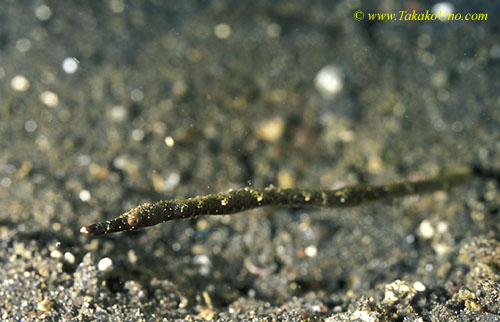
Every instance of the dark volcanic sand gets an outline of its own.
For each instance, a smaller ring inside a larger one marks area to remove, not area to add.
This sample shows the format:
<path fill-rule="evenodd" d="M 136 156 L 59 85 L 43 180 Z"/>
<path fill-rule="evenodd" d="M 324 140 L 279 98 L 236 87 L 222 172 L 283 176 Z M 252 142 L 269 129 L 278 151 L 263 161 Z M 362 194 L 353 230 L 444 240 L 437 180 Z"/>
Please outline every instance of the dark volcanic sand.
<path fill-rule="evenodd" d="M 79 234 L 80 226 L 114 217 L 141 202 L 194 196 L 248 186 L 261 187 L 265 185 L 334 188 L 348 184 L 385 182 L 426 177 L 457 164 L 475 162 L 500 167 L 500 45 L 498 36 L 500 5 L 493 1 L 455 2 L 455 13 L 488 12 L 488 21 L 453 21 L 357 22 L 353 11 L 396 12 L 400 10 L 430 11 L 435 2 L 351 1 L 175 1 L 99 1 L 0 1 L 0 319 L 7 321 L 123 321 L 204 320 L 453 321 L 500 321 L 500 260 L 499 187 L 493 182 L 480 180 L 455 190 L 338 210 L 263 208 L 231 216 L 216 216 L 162 224 L 145 230 L 90 239 Z M 343 87 L 333 96 L 324 95 L 315 84 L 316 74 L 330 64 Z M 62 69 L 64 59 L 75 57 L 79 67 L 72 75 Z"/>

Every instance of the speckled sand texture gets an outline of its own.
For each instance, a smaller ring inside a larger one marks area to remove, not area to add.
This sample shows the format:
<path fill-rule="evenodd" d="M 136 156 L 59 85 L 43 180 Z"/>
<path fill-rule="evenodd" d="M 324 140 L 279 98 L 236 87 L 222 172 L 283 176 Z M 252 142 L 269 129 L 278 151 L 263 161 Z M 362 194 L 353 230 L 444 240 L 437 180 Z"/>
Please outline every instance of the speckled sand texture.
<path fill-rule="evenodd" d="M 475 162 L 500 168 L 500 47 L 498 39 L 500 4 L 494 1 L 452 1 L 454 13 L 488 12 L 488 21 L 377 21 L 355 21 L 354 12 L 430 11 L 437 2 L 353 1 L 194 1 L 116 0 L 94 1 L 9 0 L 0 2 L 0 321 L 164 321 L 179 320 L 268 321 L 500 321 L 500 242 L 499 187 L 494 181 L 478 181 L 454 190 L 365 205 L 349 209 L 310 209 L 262 208 L 230 216 L 217 216 L 167 223 L 143 230 L 90 239 L 78 233 L 81 226 L 112 218 L 143 202 L 191 197 L 249 186 L 256 189 L 268 186 L 333 189 L 352 184 L 373 184 L 432 176 L 455 165 Z"/>

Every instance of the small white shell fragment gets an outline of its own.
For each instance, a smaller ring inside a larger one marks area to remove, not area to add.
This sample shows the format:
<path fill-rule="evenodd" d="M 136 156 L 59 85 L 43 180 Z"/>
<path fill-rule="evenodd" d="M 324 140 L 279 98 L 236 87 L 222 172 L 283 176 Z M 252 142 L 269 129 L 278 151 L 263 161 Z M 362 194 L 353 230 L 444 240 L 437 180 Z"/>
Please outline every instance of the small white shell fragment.
<path fill-rule="evenodd" d="M 11 86 L 13 90 L 21 92 L 28 90 L 30 83 L 28 79 L 25 76 L 21 75 L 17 75 L 13 77 L 11 81 Z"/>
<path fill-rule="evenodd" d="M 113 262 L 112 261 L 109 257 L 104 257 L 106 258 L 101 259 L 98 264 L 98 270 L 101 271 L 106 271 L 110 270 L 113 266 Z"/>
<path fill-rule="evenodd" d="M 340 69 L 335 66 L 331 65 L 327 65 L 320 70 L 316 75 L 314 82 L 317 89 L 325 98 L 331 99 L 341 91 L 343 86 L 343 82 L 342 75 Z"/>

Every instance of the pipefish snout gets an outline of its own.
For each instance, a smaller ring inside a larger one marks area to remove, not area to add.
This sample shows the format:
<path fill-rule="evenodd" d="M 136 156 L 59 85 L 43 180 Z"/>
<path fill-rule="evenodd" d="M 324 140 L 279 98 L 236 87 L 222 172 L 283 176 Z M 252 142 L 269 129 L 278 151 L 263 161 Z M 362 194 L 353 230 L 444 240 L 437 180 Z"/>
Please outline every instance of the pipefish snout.
<path fill-rule="evenodd" d="M 334 190 L 319 189 L 315 190 L 301 189 L 283 189 L 272 186 L 262 189 L 245 188 L 221 193 L 179 200 L 160 201 L 152 203 L 144 203 L 128 211 L 114 219 L 85 226 L 80 229 L 81 234 L 92 236 L 117 232 L 134 230 L 172 220 L 194 218 L 201 215 L 222 215 L 233 214 L 260 207 L 269 206 L 302 207 L 323 207 L 336 208 L 351 207 L 373 201 L 384 200 L 448 189 L 467 183 L 478 177 L 495 179 L 500 182 L 500 173 L 499 169 L 493 169 L 476 166 L 464 166 L 450 172 L 427 179 L 415 181 L 406 181 L 381 185 L 357 185 Z"/>

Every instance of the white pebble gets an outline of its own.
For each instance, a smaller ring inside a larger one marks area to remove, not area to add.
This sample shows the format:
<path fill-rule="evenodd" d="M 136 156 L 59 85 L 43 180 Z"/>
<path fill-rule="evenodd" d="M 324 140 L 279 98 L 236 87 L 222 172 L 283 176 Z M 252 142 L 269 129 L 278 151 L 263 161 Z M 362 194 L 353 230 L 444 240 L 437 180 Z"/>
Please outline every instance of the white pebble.
<path fill-rule="evenodd" d="M 418 230 L 421 237 L 425 239 L 429 239 L 433 237 L 435 233 L 435 230 L 429 220 L 423 220 L 419 226 Z"/>
<path fill-rule="evenodd" d="M 452 3 L 448 2 L 439 2 L 434 5 L 431 10 L 433 14 L 437 16 L 441 20 L 439 21 L 447 22 L 450 15 L 454 13 L 454 7 Z"/>
<path fill-rule="evenodd" d="M 74 264 L 76 259 L 74 255 L 70 252 L 66 252 L 65 251 L 64 256 L 65 261 L 71 264 Z"/>
<path fill-rule="evenodd" d="M 49 20 L 52 14 L 50 7 L 49 7 L 45 5 L 39 5 L 35 10 L 35 15 L 39 20 L 44 21 Z"/>
<path fill-rule="evenodd" d="M 82 166 L 87 166 L 91 163 L 91 159 L 89 155 L 83 154 L 79 156 L 78 157 L 78 163 Z"/>
<path fill-rule="evenodd" d="M 63 254 L 58 250 L 54 250 L 50 252 L 50 257 L 55 259 L 59 259 L 62 258 Z"/>
<path fill-rule="evenodd" d="M 210 264 L 210 260 L 208 256 L 204 255 L 199 255 L 195 256 L 193 261 L 195 264 L 202 265 L 208 265 Z"/>
<path fill-rule="evenodd" d="M 228 24 L 222 23 L 215 26 L 214 31 L 215 36 L 220 39 L 228 39 L 231 34 L 231 28 Z"/>
<path fill-rule="evenodd" d="M 164 141 L 167 146 L 169 147 L 173 147 L 175 143 L 174 139 L 170 136 L 166 136 L 168 137 L 165 137 Z"/>
<path fill-rule="evenodd" d="M 144 136 L 144 131 L 140 129 L 135 129 L 131 131 L 131 136 L 133 140 L 138 142 L 143 140 Z"/>
<path fill-rule="evenodd" d="M 0 185 L 5 188 L 8 188 L 11 184 L 12 183 L 11 179 L 7 177 L 3 177 L 0 181 Z"/>
<path fill-rule="evenodd" d="M 413 286 L 416 291 L 421 292 L 425 291 L 426 289 L 425 285 L 419 281 L 418 281 L 414 283 Z"/>
<path fill-rule="evenodd" d="M 373 312 L 369 311 L 357 310 L 359 311 L 354 311 L 352 314 L 352 318 L 360 320 L 364 322 L 374 322 L 379 321 L 378 314 L 377 312 Z"/>
<path fill-rule="evenodd" d="M 33 120 L 29 120 L 25 122 L 25 130 L 28 132 L 33 132 L 35 131 L 37 127 L 37 123 Z"/>
<path fill-rule="evenodd" d="M 127 254 L 128 255 L 128 259 L 130 263 L 135 265 L 137 262 L 138 258 L 134 250 L 129 250 Z"/>
<path fill-rule="evenodd" d="M 175 173 L 170 173 L 164 183 L 165 190 L 170 191 L 172 190 L 179 184 L 180 180 L 180 176 L 179 174 L 174 172 Z"/>
<path fill-rule="evenodd" d="M 124 11 L 125 7 L 123 0 L 112 0 L 109 2 L 109 6 L 112 12 L 115 13 L 121 13 Z"/>
<path fill-rule="evenodd" d="M 448 224 L 446 222 L 442 221 L 440 221 L 439 223 L 438 221 L 437 227 L 437 231 L 442 234 L 443 233 L 449 232 L 448 231 Z"/>
<path fill-rule="evenodd" d="M 82 201 L 86 202 L 90 200 L 91 196 L 90 192 L 87 190 L 82 190 L 81 192 L 80 190 L 79 197 L 81 200 Z"/>
<path fill-rule="evenodd" d="M 110 116 L 113 121 L 120 122 L 122 121 L 126 118 L 127 114 L 127 110 L 122 106 L 120 105 L 119 105 L 112 107 L 112 108 L 110 112 Z"/>
<path fill-rule="evenodd" d="M 29 51 L 29 50 L 31 47 L 31 42 L 29 39 L 25 38 L 21 38 L 16 41 L 16 49 L 21 52 L 23 53 Z"/>
<path fill-rule="evenodd" d="M 58 104 L 58 95 L 53 92 L 49 91 L 45 91 L 40 94 L 40 99 L 43 104 L 49 107 L 56 107 Z"/>
<path fill-rule="evenodd" d="M 395 295 L 393 291 L 390 290 L 386 290 L 384 294 L 384 299 L 383 301 L 391 304 L 397 301 L 398 299 Z"/>
<path fill-rule="evenodd" d="M 138 102 L 143 100 L 144 96 L 144 94 L 142 90 L 138 88 L 137 89 L 133 89 L 130 93 L 130 97 L 134 102 Z"/>
<path fill-rule="evenodd" d="M 336 66 L 331 65 L 327 65 L 320 70 L 317 74 L 315 78 L 315 85 L 318 91 L 326 98 L 332 98 L 341 91 L 343 85 L 343 81 L 342 77 L 341 72 Z"/>
<path fill-rule="evenodd" d="M 62 65 L 63 70 L 68 74 L 72 74 L 76 72 L 78 68 L 78 63 L 79 63 L 77 59 L 72 57 L 68 57 L 64 59 Z"/>
<path fill-rule="evenodd" d="M 129 162 L 126 156 L 117 156 L 113 161 L 113 166 L 121 170 L 125 170 Z"/>
<path fill-rule="evenodd" d="M 101 271 L 105 271 L 109 270 L 113 267 L 113 263 L 111 259 L 108 257 L 104 257 L 106 258 L 101 259 L 98 264 L 98 270 Z"/>
<path fill-rule="evenodd" d="M 306 256 L 311 257 L 309 258 L 316 257 L 318 252 L 317 253 L 317 248 L 314 246 L 309 246 L 305 248 L 305 252 Z"/>
<path fill-rule="evenodd" d="M 268 36 L 272 38 L 277 38 L 279 37 L 281 33 L 281 26 L 275 23 L 271 23 L 271 24 L 267 26 L 266 31 Z"/>
<path fill-rule="evenodd" d="M 17 75 L 11 79 L 11 86 L 13 90 L 23 92 L 29 89 L 30 83 L 28 79 L 25 76 L 21 75 Z"/>

